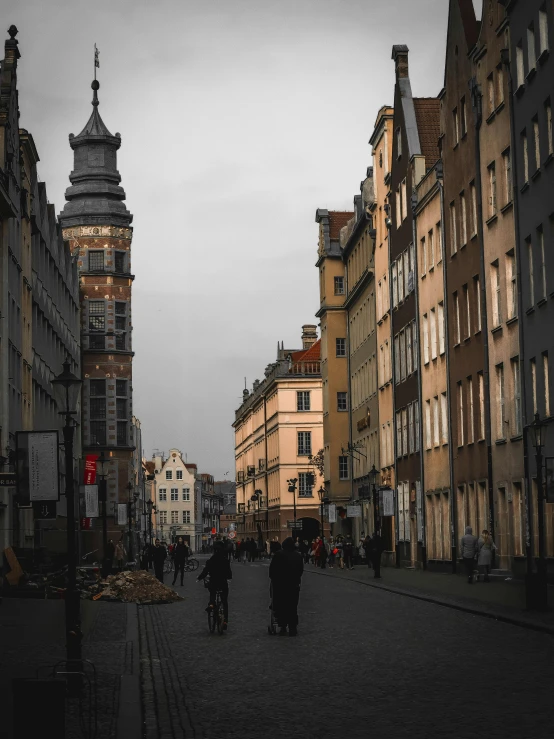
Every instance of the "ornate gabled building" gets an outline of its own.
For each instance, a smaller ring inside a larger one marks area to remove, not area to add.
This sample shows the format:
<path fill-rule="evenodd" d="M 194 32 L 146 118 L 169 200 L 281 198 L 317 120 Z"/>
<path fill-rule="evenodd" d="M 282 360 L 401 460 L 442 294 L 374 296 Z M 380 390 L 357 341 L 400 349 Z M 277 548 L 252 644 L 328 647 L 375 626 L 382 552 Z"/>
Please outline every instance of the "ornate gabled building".
<path fill-rule="evenodd" d="M 112 512 L 117 502 L 127 502 L 130 493 L 126 486 L 132 479 L 132 457 L 135 444 L 132 433 L 132 350 L 131 295 L 133 279 L 131 263 L 132 216 L 124 204 L 125 196 L 117 166 L 117 152 L 121 145 L 121 135 L 110 133 L 99 114 L 98 83 L 95 79 L 92 84 L 93 94 L 93 111 L 81 134 L 69 136 L 70 145 L 74 152 L 74 168 L 70 175 L 71 186 L 66 191 L 67 202 L 60 216 L 64 240 L 68 242 L 73 254 L 77 254 L 80 280 L 81 330 L 83 391 L 82 398 L 82 434 L 84 455 L 105 452 L 112 462 L 108 480 L 108 513 Z"/>

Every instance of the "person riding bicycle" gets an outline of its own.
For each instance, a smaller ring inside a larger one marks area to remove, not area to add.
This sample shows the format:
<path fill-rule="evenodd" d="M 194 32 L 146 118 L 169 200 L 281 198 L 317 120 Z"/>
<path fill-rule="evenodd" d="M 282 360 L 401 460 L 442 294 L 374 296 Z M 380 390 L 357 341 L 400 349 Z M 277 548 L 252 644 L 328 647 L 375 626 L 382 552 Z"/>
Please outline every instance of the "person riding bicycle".
<path fill-rule="evenodd" d="M 220 541 L 214 542 L 214 553 L 206 563 L 204 568 L 197 579 L 199 581 L 209 577 L 209 590 L 210 598 L 207 610 L 215 608 L 216 594 L 219 590 L 221 594 L 221 600 L 224 611 L 224 621 L 223 628 L 227 630 L 228 614 L 228 580 L 232 579 L 232 573 L 229 561 L 226 555 L 224 544 Z"/>

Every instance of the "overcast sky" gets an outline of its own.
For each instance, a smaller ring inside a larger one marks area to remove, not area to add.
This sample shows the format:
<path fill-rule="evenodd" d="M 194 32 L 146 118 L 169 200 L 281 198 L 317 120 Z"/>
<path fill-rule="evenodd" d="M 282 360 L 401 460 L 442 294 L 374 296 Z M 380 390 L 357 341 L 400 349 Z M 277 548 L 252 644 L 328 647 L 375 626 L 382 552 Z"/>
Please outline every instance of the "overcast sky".
<path fill-rule="evenodd" d="M 21 124 L 33 134 L 40 156 L 39 173 L 59 213 L 73 162 L 67 134 L 81 131 L 91 112 L 94 42 L 100 50 L 100 112 L 108 128 L 123 135 L 118 164 L 133 220 L 132 268 L 136 278 L 133 289 L 134 409 L 142 424 L 144 452 L 179 448 L 204 471 L 221 478 L 234 470 L 233 414 L 240 404 L 245 375 L 249 388 L 275 358 L 277 341 L 299 348 L 302 323 L 317 323 L 318 296 L 316 207 L 349 210 L 370 160 L 369 140 L 379 107 L 393 103 L 394 66 L 390 56 L 393 43 L 409 45 L 412 88 L 415 96 L 435 96 L 442 88 L 448 1 L 440 0 L 156 0 L 3 0 L 3 21 L 19 28 L 19 80 Z"/>

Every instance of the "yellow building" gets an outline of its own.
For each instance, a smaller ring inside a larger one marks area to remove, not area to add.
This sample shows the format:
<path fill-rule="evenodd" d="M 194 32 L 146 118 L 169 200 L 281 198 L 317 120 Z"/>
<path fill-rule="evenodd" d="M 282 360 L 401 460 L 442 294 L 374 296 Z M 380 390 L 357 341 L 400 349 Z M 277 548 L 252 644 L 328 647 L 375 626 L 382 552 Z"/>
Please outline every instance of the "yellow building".
<path fill-rule="evenodd" d="M 344 514 L 347 503 L 351 497 L 348 462 L 342 451 L 347 445 L 349 439 L 348 366 L 346 354 L 338 351 L 339 344 L 347 340 L 347 315 L 344 303 L 346 292 L 345 266 L 340 246 L 340 231 L 353 216 L 351 211 L 329 211 L 319 208 L 316 213 L 316 221 L 319 225 L 318 258 L 316 265 L 319 270 L 320 308 L 316 315 L 320 319 L 321 339 L 321 368 L 323 395 L 324 475 L 324 484 L 329 501 L 336 505 L 340 513 Z M 339 533 L 343 519 L 339 516 L 332 528 L 334 534 Z"/>
<path fill-rule="evenodd" d="M 276 362 L 267 366 L 264 381 L 255 381 L 251 392 L 245 389 L 243 393 L 243 402 L 236 412 L 234 424 L 235 436 L 237 522 L 237 538 L 276 539 L 281 541 L 295 531 L 297 536 L 311 540 L 320 533 L 320 507 L 318 490 L 323 489 L 323 480 L 310 458 L 323 448 L 323 420 L 320 342 L 317 338 L 316 326 L 304 325 L 302 337 L 303 350 L 289 350 L 280 346 Z M 289 490 L 291 479 L 295 480 L 294 490 Z M 295 529 L 293 525 L 294 520 L 301 525 Z"/>

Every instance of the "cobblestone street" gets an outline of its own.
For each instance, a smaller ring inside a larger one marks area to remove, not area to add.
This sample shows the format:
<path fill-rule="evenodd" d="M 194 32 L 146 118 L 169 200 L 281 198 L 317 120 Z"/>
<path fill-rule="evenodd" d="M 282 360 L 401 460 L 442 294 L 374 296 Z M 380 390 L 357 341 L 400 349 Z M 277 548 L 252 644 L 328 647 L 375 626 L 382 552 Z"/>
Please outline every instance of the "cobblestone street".
<path fill-rule="evenodd" d="M 229 633 L 222 637 L 208 633 L 205 611 L 206 591 L 190 574 L 179 590 L 186 600 L 171 606 L 139 606 L 141 681 L 146 739 L 190 736 L 204 739 L 289 736 L 306 738 L 327 736 L 368 737 L 473 737 L 482 730 L 490 737 L 549 737 L 554 717 L 551 696 L 553 637 L 543 634 L 384 591 L 338 577 L 323 577 L 306 570 L 301 594 L 299 635 L 296 639 L 268 636 L 268 564 L 255 564 L 233 564 Z"/>

